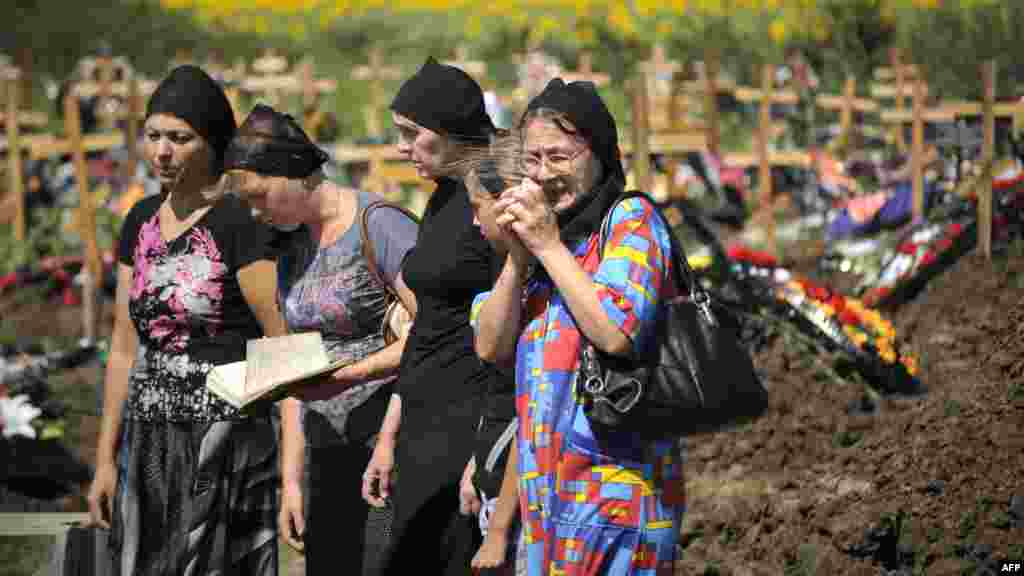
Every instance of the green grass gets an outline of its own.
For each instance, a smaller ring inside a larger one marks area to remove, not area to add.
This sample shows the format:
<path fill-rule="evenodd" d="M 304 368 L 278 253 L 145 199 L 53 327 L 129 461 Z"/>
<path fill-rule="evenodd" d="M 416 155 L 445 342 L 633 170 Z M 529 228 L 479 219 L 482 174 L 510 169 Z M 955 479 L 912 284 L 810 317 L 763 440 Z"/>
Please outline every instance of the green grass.
<path fill-rule="evenodd" d="M 48 561 L 53 539 L 52 537 L 34 536 L 9 536 L 0 538 L 0 576 L 31 576 Z"/>
<path fill-rule="evenodd" d="M 288 576 L 290 567 L 294 561 L 302 556 L 281 540 L 279 540 L 279 546 L 278 550 L 279 558 L 279 576 Z"/>

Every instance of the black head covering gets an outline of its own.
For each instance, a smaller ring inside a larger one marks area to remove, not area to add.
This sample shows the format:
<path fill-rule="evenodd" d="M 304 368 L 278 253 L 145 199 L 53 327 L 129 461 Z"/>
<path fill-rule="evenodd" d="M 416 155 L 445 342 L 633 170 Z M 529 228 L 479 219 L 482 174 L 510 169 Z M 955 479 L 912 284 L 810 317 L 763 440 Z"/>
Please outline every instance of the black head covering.
<path fill-rule="evenodd" d="M 225 154 L 225 170 L 240 169 L 270 176 L 281 176 L 293 179 L 305 178 L 321 167 L 329 158 L 328 154 L 314 144 L 291 115 L 281 113 L 265 105 L 259 104 L 252 111 L 242 124 L 235 138 L 230 143 Z"/>
<path fill-rule="evenodd" d="M 605 215 L 622 193 L 625 185 L 625 176 L 618 144 L 617 128 L 613 117 L 591 82 L 578 81 L 567 84 L 560 78 L 555 78 L 548 83 L 544 90 L 529 102 L 520 123 L 520 128 L 525 128 L 524 124 L 537 109 L 550 109 L 565 115 L 587 142 L 592 152 L 601 161 L 604 176 L 592 192 L 577 199 L 573 205 L 557 215 L 562 241 L 571 248 L 578 240 L 589 236 L 597 231 Z"/>
<path fill-rule="evenodd" d="M 237 130 L 232 107 L 220 86 L 202 69 L 191 65 L 184 65 L 176 68 L 159 84 L 147 103 L 146 118 L 156 114 L 165 114 L 177 117 L 186 122 L 209 143 L 219 161 L 223 160 L 225 149 Z"/>
<path fill-rule="evenodd" d="M 475 80 L 459 68 L 438 63 L 433 57 L 429 57 L 415 75 L 403 83 L 390 106 L 391 110 L 434 132 L 446 135 L 456 140 L 485 141 L 495 132 L 495 128 L 485 108 L 482 89 Z"/>

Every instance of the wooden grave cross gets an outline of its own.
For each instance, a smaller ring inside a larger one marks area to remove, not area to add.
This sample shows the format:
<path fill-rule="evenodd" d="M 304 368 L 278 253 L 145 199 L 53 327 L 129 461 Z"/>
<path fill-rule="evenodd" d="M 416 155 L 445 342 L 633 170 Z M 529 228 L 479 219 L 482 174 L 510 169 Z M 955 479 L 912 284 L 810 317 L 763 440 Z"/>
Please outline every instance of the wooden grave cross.
<path fill-rule="evenodd" d="M 848 138 L 852 128 L 855 113 L 873 113 L 878 111 L 879 107 L 878 102 L 873 99 L 856 98 L 856 77 L 851 74 L 846 79 L 842 96 L 823 94 L 816 96 L 816 105 L 822 109 L 838 111 L 840 116 L 840 139 Z"/>
<path fill-rule="evenodd" d="M 455 48 L 454 60 L 447 60 L 442 63 L 459 68 L 468 74 L 476 80 L 482 85 L 486 81 L 487 63 L 479 60 L 470 60 L 468 51 L 464 45 L 460 45 Z"/>
<path fill-rule="evenodd" d="M 17 241 L 24 241 L 26 232 L 26 219 L 21 147 L 19 139 L 19 124 L 17 120 L 17 113 L 20 102 L 20 70 L 13 68 L 9 68 L 4 71 L 2 79 L 6 95 L 6 118 L 5 118 L 8 149 L 7 153 L 9 182 L 8 193 L 14 205 L 14 236 Z"/>
<path fill-rule="evenodd" d="M 610 75 L 593 71 L 592 54 L 588 51 L 582 51 L 579 55 L 577 69 L 564 72 L 561 77 L 566 83 L 577 81 L 588 81 L 599 87 L 607 85 L 610 81 Z"/>
<path fill-rule="evenodd" d="M 379 139 L 383 136 L 384 132 L 380 116 L 384 106 L 383 101 L 384 97 L 382 80 L 400 80 L 402 72 L 399 67 L 384 67 L 380 48 L 375 47 L 370 50 L 368 65 L 360 66 L 353 69 L 351 75 L 352 79 L 370 82 L 369 104 L 364 108 L 367 132 L 371 137 Z"/>
<path fill-rule="evenodd" d="M 266 100 L 267 104 L 276 109 L 280 108 L 283 98 L 283 84 L 290 84 L 294 81 L 291 75 L 285 74 L 289 66 L 287 59 L 279 55 L 272 49 L 266 49 L 262 55 L 253 61 L 251 67 L 254 74 L 247 76 L 241 80 L 241 88 L 246 91 Z"/>
<path fill-rule="evenodd" d="M 48 125 L 49 119 L 46 113 L 35 111 L 27 110 L 21 105 L 21 101 L 25 98 L 19 98 L 19 104 L 16 116 L 19 127 L 31 128 L 36 129 L 44 128 Z M 15 80 L 20 81 L 23 85 L 19 92 L 20 97 L 26 95 L 24 84 L 20 68 L 12 65 L 4 58 L 0 58 L 0 78 L 7 80 Z M 6 106 L 0 112 L 0 125 L 6 125 L 7 113 Z"/>
<path fill-rule="evenodd" d="M 664 45 L 659 43 L 654 45 L 650 59 L 639 63 L 640 68 L 648 83 L 647 89 L 649 98 L 653 99 L 668 98 L 672 93 L 674 84 L 678 74 L 682 71 L 682 66 L 678 61 L 668 59 Z"/>

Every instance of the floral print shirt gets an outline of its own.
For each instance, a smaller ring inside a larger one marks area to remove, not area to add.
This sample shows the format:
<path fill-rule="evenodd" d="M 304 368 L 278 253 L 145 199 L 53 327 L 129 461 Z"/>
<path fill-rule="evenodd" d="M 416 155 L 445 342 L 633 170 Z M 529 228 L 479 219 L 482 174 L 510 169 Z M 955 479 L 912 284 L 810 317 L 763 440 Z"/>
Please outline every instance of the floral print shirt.
<path fill-rule="evenodd" d="M 239 270 L 258 260 L 271 258 L 271 230 L 253 219 L 250 209 L 239 198 L 227 197 L 219 201 L 191 227 L 169 242 L 161 233 L 159 209 L 163 196 L 152 196 L 139 201 L 128 214 L 123 225 L 119 246 L 119 261 L 133 269 L 129 298 L 130 315 L 138 335 L 139 347 L 131 372 L 126 416 L 136 420 L 194 422 L 238 419 L 239 415 L 232 407 L 206 390 L 205 376 L 214 366 L 244 359 L 247 340 L 261 337 L 261 328 L 245 300 L 237 278 Z"/>

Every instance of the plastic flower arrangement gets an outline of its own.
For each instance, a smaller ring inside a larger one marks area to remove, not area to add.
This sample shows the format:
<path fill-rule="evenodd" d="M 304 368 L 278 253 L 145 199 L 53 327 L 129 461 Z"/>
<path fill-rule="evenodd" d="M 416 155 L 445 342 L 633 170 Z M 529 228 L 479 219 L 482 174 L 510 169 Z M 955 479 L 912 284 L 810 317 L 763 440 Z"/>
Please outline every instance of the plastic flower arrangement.
<path fill-rule="evenodd" d="M 963 248 L 963 242 L 972 240 L 964 235 L 969 229 L 972 234 L 975 227 L 972 221 L 959 221 L 930 224 L 918 230 L 896 248 L 896 253 L 880 272 L 878 279 L 874 286 L 865 292 L 863 299 L 868 306 L 878 306 L 888 298 L 896 288 L 934 267 L 948 254 L 952 254 L 955 249 Z"/>
<path fill-rule="evenodd" d="M 916 377 L 919 368 L 917 358 L 912 354 L 903 350 L 896 338 L 896 332 L 891 322 L 882 317 L 878 311 L 867 306 L 861 300 L 844 296 L 804 278 L 798 278 L 789 281 L 779 288 L 777 293 L 780 298 L 792 303 L 796 300 L 801 300 L 815 307 L 822 316 L 836 321 L 844 334 L 860 351 L 877 353 L 878 357 L 891 368 L 904 371 L 908 377 Z"/>
<path fill-rule="evenodd" d="M 0 397 L 0 423 L 3 429 L 2 434 L 4 438 L 10 438 L 18 435 L 33 439 L 36 438 L 36 430 L 31 423 L 42 414 L 41 410 L 30 403 L 27 395 L 18 395 L 13 397 Z"/>

